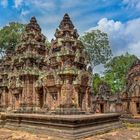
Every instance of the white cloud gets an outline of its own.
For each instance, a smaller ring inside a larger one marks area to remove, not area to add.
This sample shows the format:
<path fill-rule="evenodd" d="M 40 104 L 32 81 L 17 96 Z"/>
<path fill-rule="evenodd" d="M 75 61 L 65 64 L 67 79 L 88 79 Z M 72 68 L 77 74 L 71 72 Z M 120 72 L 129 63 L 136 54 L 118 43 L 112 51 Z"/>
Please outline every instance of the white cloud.
<path fill-rule="evenodd" d="M 21 16 L 25 16 L 30 13 L 28 10 L 23 10 L 22 8 L 21 15 Z"/>
<path fill-rule="evenodd" d="M 8 6 L 8 0 L 1 0 L 0 4 L 5 8 Z"/>
<path fill-rule="evenodd" d="M 129 21 L 125 23 L 119 22 L 121 21 L 108 20 L 107 18 L 103 18 L 98 22 L 97 26 L 89 29 L 89 30 L 98 29 L 102 30 L 102 31 L 107 33 L 109 38 L 110 44 L 112 48 L 113 52 L 114 55 L 118 55 L 122 54 L 126 52 L 137 55 L 139 58 L 140 56 L 140 50 L 139 52 L 140 46 L 140 33 L 138 29 L 139 29 L 140 23 L 140 18 L 139 18 L 132 20 Z"/>
<path fill-rule="evenodd" d="M 140 47 L 140 41 L 138 41 L 136 42 L 131 43 L 128 45 L 128 49 L 131 54 L 134 54 L 140 58 L 140 51 L 139 53 Z"/>
<path fill-rule="evenodd" d="M 15 0 L 14 3 L 15 8 L 18 8 L 22 5 L 23 1 L 24 0 Z"/>

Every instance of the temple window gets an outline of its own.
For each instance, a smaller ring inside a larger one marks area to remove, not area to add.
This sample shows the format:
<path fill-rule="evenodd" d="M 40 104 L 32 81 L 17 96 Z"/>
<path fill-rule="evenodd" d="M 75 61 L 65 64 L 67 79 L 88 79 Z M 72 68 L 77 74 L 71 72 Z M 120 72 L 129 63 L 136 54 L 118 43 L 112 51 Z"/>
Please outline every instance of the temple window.
<path fill-rule="evenodd" d="M 19 100 L 19 94 L 15 94 L 16 101 L 17 100 Z"/>
<path fill-rule="evenodd" d="M 53 93 L 52 96 L 53 100 L 57 100 L 58 98 L 57 93 Z"/>

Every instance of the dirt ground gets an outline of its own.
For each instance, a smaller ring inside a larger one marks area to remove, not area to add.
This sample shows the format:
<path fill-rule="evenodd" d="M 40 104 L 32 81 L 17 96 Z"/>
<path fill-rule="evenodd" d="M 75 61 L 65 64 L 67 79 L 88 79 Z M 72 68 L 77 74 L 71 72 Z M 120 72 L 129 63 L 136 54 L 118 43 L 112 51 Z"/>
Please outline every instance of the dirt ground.
<path fill-rule="evenodd" d="M 106 133 L 101 135 L 97 135 L 95 136 L 83 139 L 81 140 L 140 140 L 140 127 L 138 128 L 134 128 L 135 127 L 131 128 L 124 128 L 112 131 L 113 132 Z M 45 135 L 41 135 L 33 134 L 26 132 L 22 131 L 18 131 L 10 130 L 2 128 L 1 130 L 0 128 L 0 140 L 60 140 L 62 139 L 52 137 Z"/>

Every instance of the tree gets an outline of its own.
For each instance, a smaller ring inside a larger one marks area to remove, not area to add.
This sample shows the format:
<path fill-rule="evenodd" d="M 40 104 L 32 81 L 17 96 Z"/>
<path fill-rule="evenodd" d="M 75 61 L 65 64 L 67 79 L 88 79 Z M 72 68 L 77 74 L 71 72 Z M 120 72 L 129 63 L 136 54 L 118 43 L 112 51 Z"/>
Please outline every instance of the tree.
<path fill-rule="evenodd" d="M 93 88 L 94 94 L 97 94 L 98 90 L 97 92 L 99 84 L 103 82 L 104 81 L 102 77 L 99 77 L 101 76 L 97 73 L 96 72 L 93 76 Z"/>
<path fill-rule="evenodd" d="M 1 29 L 0 30 L 0 51 L 1 55 L 3 54 L 8 47 L 14 47 L 19 43 L 21 35 L 24 31 L 25 27 L 26 26 L 20 23 L 12 22 L 9 23 L 9 24 L 5 26 Z"/>
<path fill-rule="evenodd" d="M 128 71 L 128 70 L 134 62 L 135 61 L 138 59 L 135 55 L 131 55 L 127 53 L 125 55 L 117 56 L 112 59 L 106 64 L 105 65 L 106 70 L 105 73 L 104 79 L 111 87 L 113 93 L 119 92 L 120 91 L 125 87 L 126 75 Z"/>
<path fill-rule="evenodd" d="M 92 68 L 94 67 L 92 66 L 95 66 L 99 64 L 104 64 L 111 58 L 112 54 L 109 44 L 108 37 L 106 33 L 102 32 L 99 30 L 93 30 L 90 32 L 86 32 L 82 37 L 81 35 L 80 39 L 85 47 L 86 50 L 89 55 Z"/>

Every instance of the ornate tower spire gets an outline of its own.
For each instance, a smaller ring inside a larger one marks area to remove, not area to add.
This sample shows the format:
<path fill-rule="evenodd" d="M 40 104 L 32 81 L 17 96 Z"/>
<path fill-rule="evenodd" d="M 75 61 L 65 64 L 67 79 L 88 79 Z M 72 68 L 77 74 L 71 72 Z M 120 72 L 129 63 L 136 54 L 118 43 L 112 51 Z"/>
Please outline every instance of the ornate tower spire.
<path fill-rule="evenodd" d="M 63 19 L 60 23 L 59 28 L 62 30 L 67 29 L 65 28 L 74 29 L 74 26 L 68 14 L 66 13 L 63 18 Z"/>
<path fill-rule="evenodd" d="M 56 29 L 55 37 L 58 38 L 63 38 L 61 37 L 65 38 L 63 37 L 69 37 L 77 39 L 79 36 L 76 29 L 75 29 L 73 24 L 68 14 L 66 13 L 63 18 L 61 22 L 60 21 L 59 29 Z"/>
<path fill-rule="evenodd" d="M 32 109 L 37 107 L 39 103 L 37 101 L 37 97 L 34 85 L 39 78 L 39 76 L 45 71 L 43 70 L 46 65 L 44 62 L 45 56 L 46 58 L 47 49 L 45 45 L 45 36 L 41 33 L 41 29 L 35 17 L 32 17 L 29 23 L 25 26 L 25 31 L 22 36 L 21 41 L 16 47 L 15 52 L 16 56 L 12 57 L 12 66 L 13 70 L 10 75 L 9 78 L 9 91 L 11 94 L 11 98 L 15 100 L 10 104 L 16 107 L 15 110 L 21 109 L 22 111 L 24 105 L 26 105 L 26 109 L 31 111 Z M 12 95 L 16 94 L 16 96 Z"/>
<path fill-rule="evenodd" d="M 30 23 L 28 23 L 25 30 L 28 32 L 32 31 L 31 30 L 31 29 L 34 30 L 41 32 L 41 29 L 38 23 L 37 22 L 36 18 L 34 17 L 33 16 L 30 20 Z"/>
<path fill-rule="evenodd" d="M 45 77 L 43 77 L 44 81 L 45 89 L 47 93 L 46 105 L 50 111 L 56 111 L 57 107 L 61 111 L 65 110 L 65 108 L 69 108 L 68 113 L 73 111 L 73 107 L 78 112 L 82 111 L 81 110 L 85 112 L 90 110 L 91 99 L 90 95 L 91 81 L 91 73 L 88 72 L 86 68 L 87 64 L 87 57 L 82 44 L 78 39 L 78 34 L 68 14 L 65 14 L 60 24 L 58 29 L 56 29 L 55 35 L 56 39 L 52 40 L 51 45 L 50 53 L 48 57 L 47 62 L 49 69 Z"/>
<path fill-rule="evenodd" d="M 36 18 L 34 17 L 33 16 L 30 20 L 30 22 L 26 25 L 25 29 L 25 33 L 23 35 L 21 40 L 23 41 L 21 42 L 33 41 L 37 42 L 41 42 L 45 43 L 45 41 L 46 37 L 41 33 L 41 29 L 38 23 L 37 22 Z"/>

